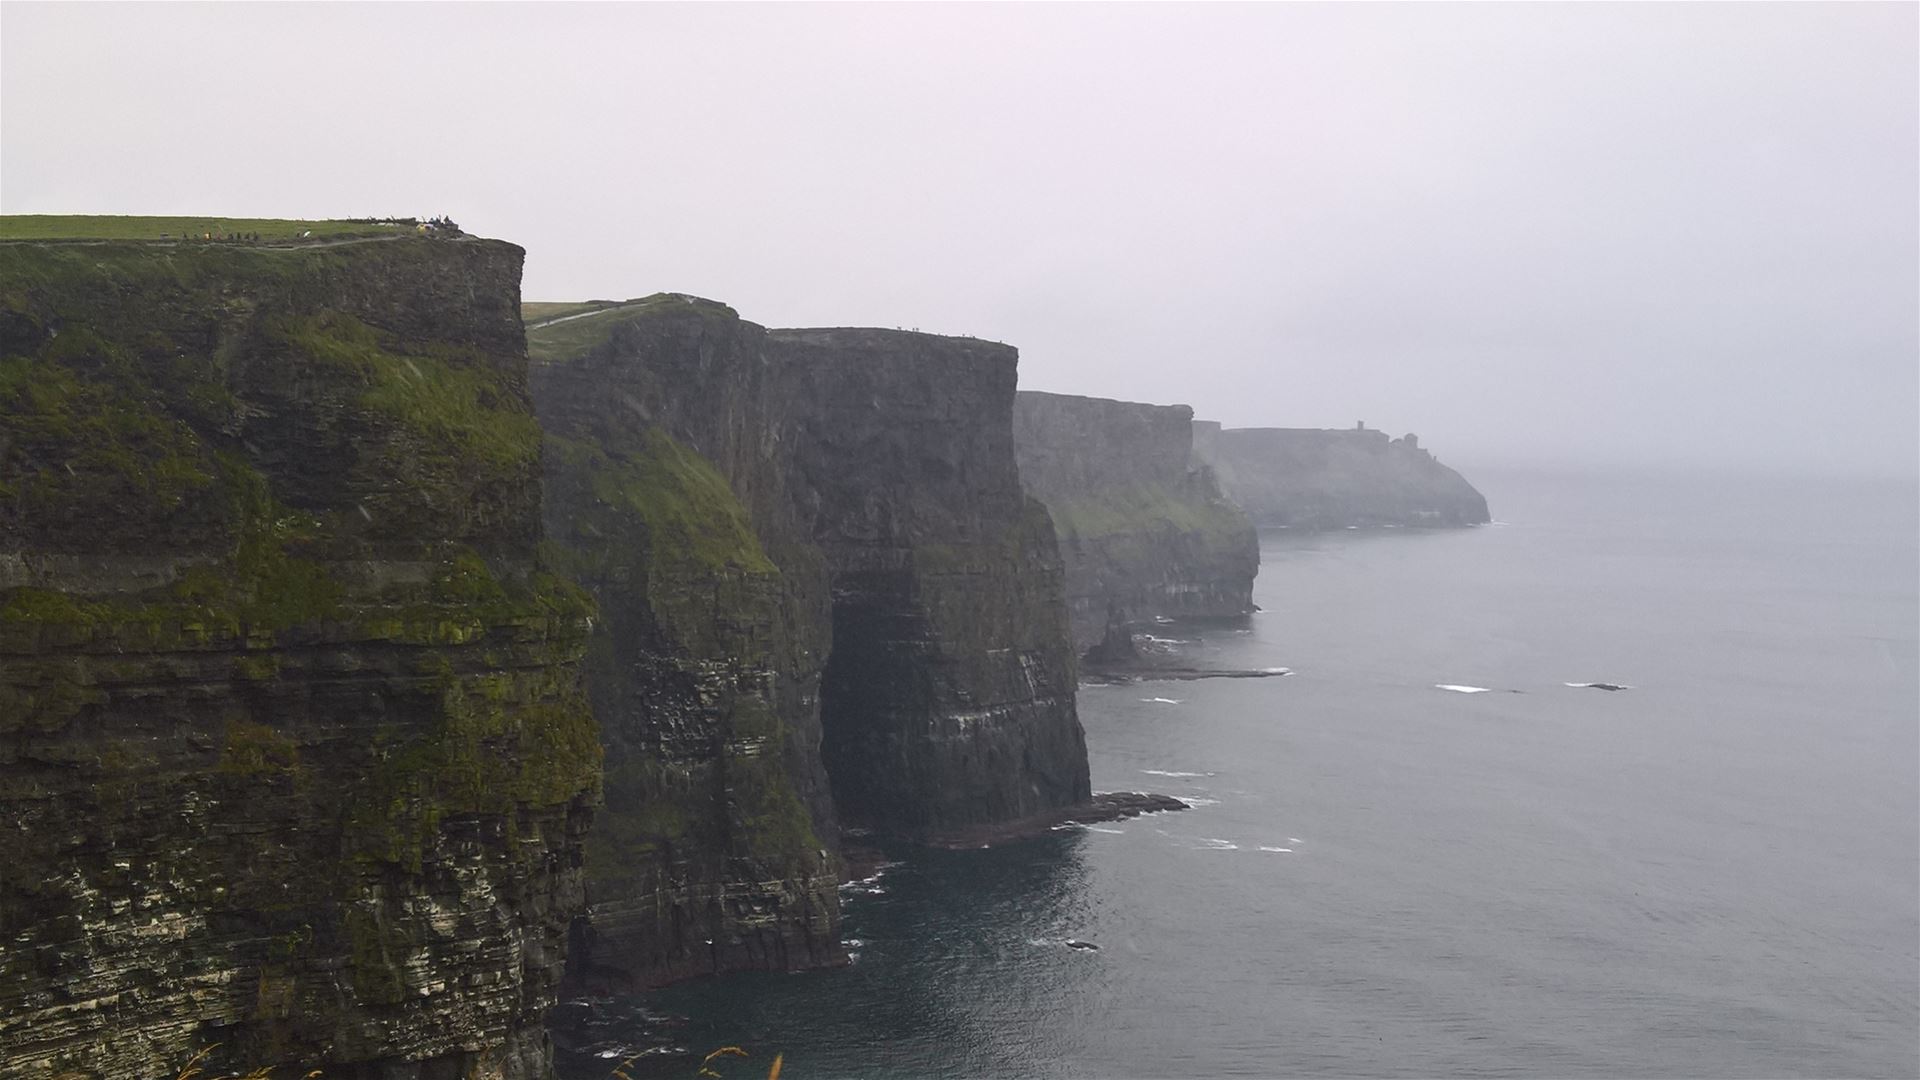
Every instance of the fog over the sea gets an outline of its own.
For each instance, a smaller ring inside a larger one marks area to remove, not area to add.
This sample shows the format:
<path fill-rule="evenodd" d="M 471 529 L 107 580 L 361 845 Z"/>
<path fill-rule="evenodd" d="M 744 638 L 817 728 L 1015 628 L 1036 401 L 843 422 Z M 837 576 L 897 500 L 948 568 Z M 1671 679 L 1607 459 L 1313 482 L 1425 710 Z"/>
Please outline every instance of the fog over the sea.
<path fill-rule="evenodd" d="M 1020 346 L 1024 387 L 1159 402 L 1183 401 L 1228 425 L 1368 426 L 1415 431 L 1449 463 L 1678 463 L 1913 474 L 1920 412 L 1920 8 L 1910 4 L 1694 5 L 858 6 L 8 5 L 0 17 L 0 208 L 10 213 L 80 212 L 270 216 L 450 215 L 472 230 L 525 245 L 527 299 L 621 297 L 668 289 L 712 296 L 769 325 L 886 325 L 999 339 Z"/>

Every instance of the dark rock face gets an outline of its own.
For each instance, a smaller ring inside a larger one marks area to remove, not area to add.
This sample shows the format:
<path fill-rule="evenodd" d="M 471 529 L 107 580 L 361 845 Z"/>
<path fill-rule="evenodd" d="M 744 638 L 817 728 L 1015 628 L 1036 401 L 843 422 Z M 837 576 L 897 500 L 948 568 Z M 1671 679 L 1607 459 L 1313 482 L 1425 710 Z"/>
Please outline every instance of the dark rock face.
<path fill-rule="evenodd" d="M 779 401 L 762 331 L 721 305 L 664 297 L 574 324 L 529 330 L 530 342 L 553 360 L 534 369 L 534 394 L 549 440 L 547 517 L 569 569 L 598 599 L 603 618 L 587 667 L 606 750 L 606 800 L 588 844 L 589 915 L 577 929 L 569 977 L 584 986 L 653 984 L 729 969 L 789 969 L 840 963 L 836 828 L 820 751 L 820 682 L 831 633 L 826 569 L 817 550 L 800 539 L 780 470 L 769 469 L 767 455 L 779 445 Z"/>
<path fill-rule="evenodd" d="M 608 802 L 588 866 L 592 919 L 578 936 L 577 969 L 647 983 L 708 970 L 838 963 L 835 837 L 839 819 L 899 834 L 1027 815 L 1087 797 L 1087 771 L 1063 616 L 1059 564 L 1045 512 L 1020 494 L 1011 451 L 1014 351 L 980 342 L 873 330 L 766 331 L 713 302 L 664 295 L 529 330 L 539 411 L 563 452 L 552 455 L 549 521 L 609 617 L 589 671 L 608 744 Z M 622 495 L 633 472 L 681 474 L 685 495 L 665 504 Z M 669 801 L 681 809 L 678 819 L 648 809 Z"/>
<path fill-rule="evenodd" d="M 1308 529 L 1391 526 L 1463 526 L 1487 523 L 1491 519 L 1484 497 L 1454 470 L 1440 463 L 1410 435 L 1396 440 L 1372 429 L 1223 429 L 1216 423 L 1195 422 L 1195 459 L 1213 466 L 1227 495 L 1244 508 L 1257 526 Z"/>
<path fill-rule="evenodd" d="M 597 793 L 600 750 L 578 670 L 591 609 L 586 597 L 538 567 L 540 439 L 526 391 L 517 305 L 521 250 L 495 241 L 413 239 L 300 250 L 0 244 L 6 354 L 0 361 L 0 805 L 0 1058 L 8 1075 L 175 1076 L 200 1049 L 220 1044 L 206 1066 L 341 1078 L 540 1077 L 551 1072 L 542 1018 L 562 971 L 567 926 L 581 902 L 581 843 Z"/>
<path fill-rule="evenodd" d="M 832 574 L 834 643 L 823 687 L 824 754 L 840 813 L 851 823 L 908 835 L 1026 816 L 1083 800 L 1090 794 L 1084 740 L 1076 712 L 1073 658 L 1065 623 L 1061 566 L 1047 511 L 1020 490 L 1011 427 L 1018 354 L 1010 347 L 972 340 L 879 330 L 775 331 L 770 338 L 786 374 L 801 385 L 790 397 L 808 404 L 796 429 L 795 458 L 804 487 L 799 494 Z"/>
<path fill-rule="evenodd" d="M 1015 445 L 1023 484 L 1048 507 L 1059 535 L 1075 647 L 1100 659 L 1120 661 L 1131 647 L 1130 627 L 1160 617 L 1235 617 L 1253 611 L 1251 588 L 1258 569 L 1258 537 L 1245 515 L 1222 495 L 1209 468 L 1192 461 L 1192 411 L 1185 405 L 1160 406 L 1027 391 L 1017 394 L 1014 416 Z"/>

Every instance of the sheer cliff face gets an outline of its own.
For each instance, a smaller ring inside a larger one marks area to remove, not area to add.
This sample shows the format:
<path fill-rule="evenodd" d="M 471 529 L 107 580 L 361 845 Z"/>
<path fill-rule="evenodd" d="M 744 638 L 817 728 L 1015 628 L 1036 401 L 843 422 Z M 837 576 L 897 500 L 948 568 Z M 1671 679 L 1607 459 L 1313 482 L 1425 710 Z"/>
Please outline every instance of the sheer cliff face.
<path fill-rule="evenodd" d="M 839 810 L 851 822 L 908 835 L 1017 819 L 1086 799 L 1089 793 L 1084 737 L 1075 711 L 1073 658 L 1064 613 L 1062 570 L 1046 510 L 1021 492 L 1011 436 L 1017 353 L 1009 347 L 974 340 L 877 330 L 776 331 L 769 340 L 804 409 L 794 429 L 795 490 L 832 574 L 834 642 L 823 688 L 825 756 Z"/>
<path fill-rule="evenodd" d="M 1014 431 L 1020 473 L 1026 488 L 1046 505 L 1059 532 L 1075 646 L 1083 651 L 1112 641 L 1130 626 L 1160 617 L 1232 617 L 1252 612 L 1251 586 L 1258 568 L 1258 540 L 1245 515 L 1222 496 L 1209 469 L 1192 461 L 1193 416 L 1188 406 L 1160 406 L 1024 391 L 1016 397 Z"/>
<path fill-rule="evenodd" d="M 1022 816 L 1087 797 L 1085 750 L 1076 714 L 1057 559 L 1044 512 L 1021 496 L 1013 467 L 1010 422 L 1015 357 L 1011 349 L 970 341 L 876 331 L 766 331 L 709 302 L 664 295 L 530 329 L 538 407 L 560 451 L 550 456 L 549 521 L 608 615 L 589 678 L 608 738 L 608 795 L 589 861 L 592 919 L 578 937 L 580 971 L 647 981 L 734 967 L 788 967 L 839 960 L 833 848 L 837 819 L 909 835 Z"/>
<path fill-rule="evenodd" d="M 537 568 L 540 436 L 529 404 L 517 310 L 520 249 L 490 241 L 409 239 L 297 250 L 157 245 L 0 245 L 0 797 L 12 816 L 0 842 L 0 1058 L 21 1075 L 173 1076 L 200 1048 L 221 1044 L 210 1064 L 345 1077 L 540 1076 L 549 1070 L 542 1018 L 562 969 L 566 928 L 580 901 L 580 846 L 598 784 L 599 746 L 578 671 L 590 608 L 583 595 Z"/>
<path fill-rule="evenodd" d="M 1205 422 L 1195 424 L 1195 458 L 1213 466 L 1225 491 L 1258 526 L 1312 529 L 1383 526 L 1465 526 L 1490 521 L 1486 500 L 1459 473 L 1435 460 L 1411 435 L 1391 440 L 1385 433 L 1367 429 L 1227 429 Z"/>
<path fill-rule="evenodd" d="M 528 330 L 535 353 L 552 359 L 535 369 L 534 394 L 549 437 L 547 517 L 570 570 L 598 599 L 603 621 L 589 658 L 588 679 L 606 746 L 606 801 L 589 840 L 588 891 L 591 913 L 577 931 L 570 975 L 584 986 L 649 984 L 721 970 L 798 968 L 840 962 L 835 826 L 820 752 L 819 686 L 830 634 L 827 578 L 819 553 L 799 539 L 781 475 L 767 463 L 779 447 L 776 398 L 763 332 L 720 305 L 663 297 L 581 320 Z"/>

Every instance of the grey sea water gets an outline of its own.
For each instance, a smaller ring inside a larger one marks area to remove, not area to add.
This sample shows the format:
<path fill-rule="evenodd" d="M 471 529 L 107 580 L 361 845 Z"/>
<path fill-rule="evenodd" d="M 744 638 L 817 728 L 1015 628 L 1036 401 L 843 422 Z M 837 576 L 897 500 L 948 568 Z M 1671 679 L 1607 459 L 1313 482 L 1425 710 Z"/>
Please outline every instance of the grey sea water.
<path fill-rule="evenodd" d="M 847 970 L 692 982 L 649 997 L 600 1002 L 564 1035 L 563 1077 L 606 1077 L 618 1054 L 671 1045 L 695 1054 L 636 1062 L 647 1075 L 693 1075 L 699 1052 L 734 1043 L 755 1053 L 725 1075 L 757 1075 L 781 1051 L 787 1077 L 1650 1076 L 1751 1077 L 1920 1077 L 1920 541 L 1913 485 L 1659 476 L 1565 477 L 1476 474 L 1502 523 L 1474 530 L 1263 535 L 1258 613 L 1243 630 L 1167 627 L 1164 645 L 1209 666 L 1294 669 L 1287 678 L 1085 687 L 1080 695 L 1096 790 L 1156 790 L 1192 799 L 1194 808 L 981 852 L 907 853 L 875 885 L 848 891 L 845 924 L 859 957 Z M 1617 693 L 1564 685 L 1595 680 L 1631 686 Z"/>

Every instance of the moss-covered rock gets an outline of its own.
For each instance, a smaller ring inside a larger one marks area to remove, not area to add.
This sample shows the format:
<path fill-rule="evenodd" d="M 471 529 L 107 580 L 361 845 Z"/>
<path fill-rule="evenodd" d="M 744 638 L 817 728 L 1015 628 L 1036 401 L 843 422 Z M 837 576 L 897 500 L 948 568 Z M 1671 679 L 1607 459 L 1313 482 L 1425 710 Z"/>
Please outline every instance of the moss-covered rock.
<path fill-rule="evenodd" d="M 333 1076 L 544 1075 L 549 1056 L 539 1022 L 559 979 L 566 927 L 579 904 L 581 839 L 598 793 L 599 740 L 579 673 L 593 602 L 540 561 L 539 434 L 528 399 L 517 300 L 520 251 L 499 242 L 418 238 L 308 248 L 226 245 L 0 243 L 0 797 L 17 823 L 0 842 L 0 1059 L 24 1075 L 170 1076 L 205 1044 L 221 1044 L 212 1065 L 276 1065 Z"/>

